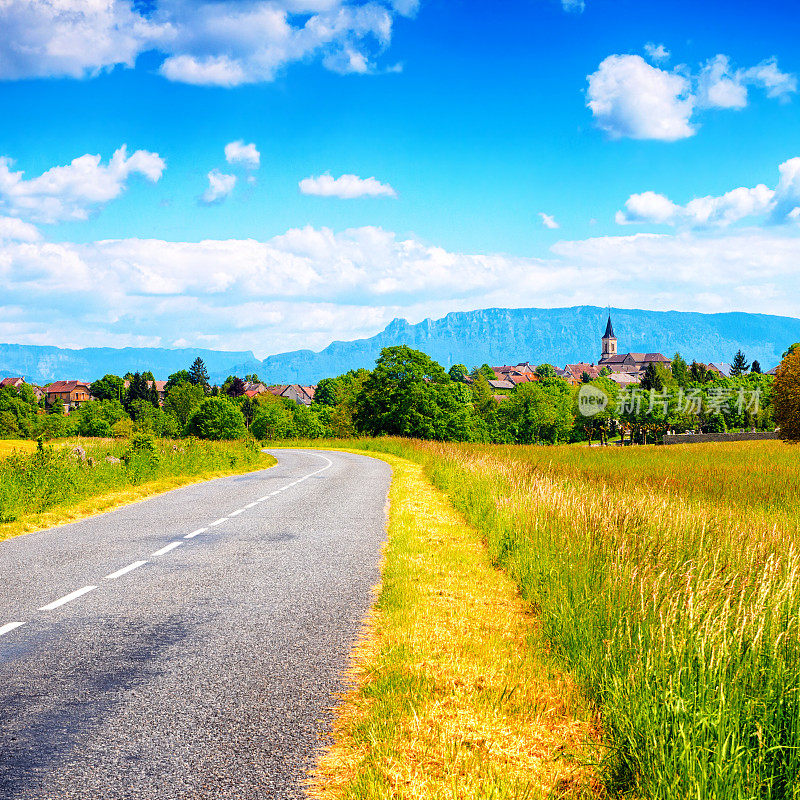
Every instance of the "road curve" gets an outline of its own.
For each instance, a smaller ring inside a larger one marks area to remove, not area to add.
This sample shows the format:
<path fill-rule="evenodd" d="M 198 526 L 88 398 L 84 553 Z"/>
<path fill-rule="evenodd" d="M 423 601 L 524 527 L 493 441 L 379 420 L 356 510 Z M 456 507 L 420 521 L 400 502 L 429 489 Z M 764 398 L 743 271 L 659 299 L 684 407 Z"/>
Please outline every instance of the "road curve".
<path fill-rule="evenodd" d="M 350 454 L 277 449 L 278 465 L 268 470 L 196 484 L 86 520 L 0 543 L 0 798 L 34 800 L 225 798 L 231 800 L 302 797 L 305 773 L 329 724 L 329 710 L 342 686 L 342 673 L 377 582 L 390 470 L 384 462 Z"/>

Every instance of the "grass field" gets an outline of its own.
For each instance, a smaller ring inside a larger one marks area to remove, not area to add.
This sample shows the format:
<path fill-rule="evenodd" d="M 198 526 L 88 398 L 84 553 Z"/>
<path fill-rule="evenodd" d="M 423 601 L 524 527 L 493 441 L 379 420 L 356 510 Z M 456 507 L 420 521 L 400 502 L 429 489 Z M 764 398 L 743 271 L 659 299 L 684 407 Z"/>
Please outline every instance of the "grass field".
<path fill-rule="evenodd" d="M 256 446 L 238 442 L 205 442 L 197 440 L 155 440 L 153 449 L 132 451 L 130 441 L 88 439 L 63 442 L 37 450 L 36 443 L 0 441 L 0 540 L 31 531 L 69 522 L 193 482 L 265 468 L 275 464 L 275 458 L 261 452 Z M 85 459 L 71 452 L 76 445 L 84 449 Z"/>
<path fill-rule="evenodd" d="M 365 451 L 389 452 L 416 461 L 484 538 L 490 561 L 515 583 L 542 636 L 527 640 L 531 659 L 565 671 L 597 715 L 602 745 L 598 769 L 604 789 L 609 795 L 674 800 L 724 800 L 800 798 L 800 501 L 800 448 L 776 442 L 716 444 L 666 448 L 552 448 L 451 445 L 384 439 L 351 443 Z M 347 797 L 383 796 L 356 792 Z"/>

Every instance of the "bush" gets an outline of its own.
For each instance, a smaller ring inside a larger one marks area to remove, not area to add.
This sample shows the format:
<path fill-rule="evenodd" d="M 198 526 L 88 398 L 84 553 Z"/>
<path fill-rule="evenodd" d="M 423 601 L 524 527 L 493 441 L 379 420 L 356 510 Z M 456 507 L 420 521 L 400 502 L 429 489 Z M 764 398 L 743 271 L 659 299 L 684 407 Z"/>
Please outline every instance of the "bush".
<path fill-rule="evenodd" d="M 243 438 L 247 432 L 244 418 L 239 408 L 225 397 L 212 397 L 205 400 L 192 412 L 185 429 L 184 434 L 195 435 L 201 439 L 218 440 L 227 440 Z"/>

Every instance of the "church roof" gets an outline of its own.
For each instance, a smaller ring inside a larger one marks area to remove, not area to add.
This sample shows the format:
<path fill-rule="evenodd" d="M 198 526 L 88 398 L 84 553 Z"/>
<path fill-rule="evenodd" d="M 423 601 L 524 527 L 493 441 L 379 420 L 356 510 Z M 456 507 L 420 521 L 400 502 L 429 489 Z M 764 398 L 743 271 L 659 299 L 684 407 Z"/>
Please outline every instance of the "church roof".
<path fill-rule="evenodd" d="M 612 324 L 610 314 L 609 315 L 607 325 L 605 332 L 602 339 L 616 338 L 614 333 Z"/>

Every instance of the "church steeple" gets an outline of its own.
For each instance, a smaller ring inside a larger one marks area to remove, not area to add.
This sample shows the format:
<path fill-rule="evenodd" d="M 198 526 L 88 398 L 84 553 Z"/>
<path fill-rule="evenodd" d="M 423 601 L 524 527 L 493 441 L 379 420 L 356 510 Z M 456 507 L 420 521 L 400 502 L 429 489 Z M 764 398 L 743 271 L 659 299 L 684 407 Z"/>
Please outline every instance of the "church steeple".
<path fill-rule="evenodd" d="M 610 311 L 605 332 L 602 338 L 602 351 L 601 362 L 609 357 L 617 354 L 617 339 L 614 333 L 610 313 Z"/>

